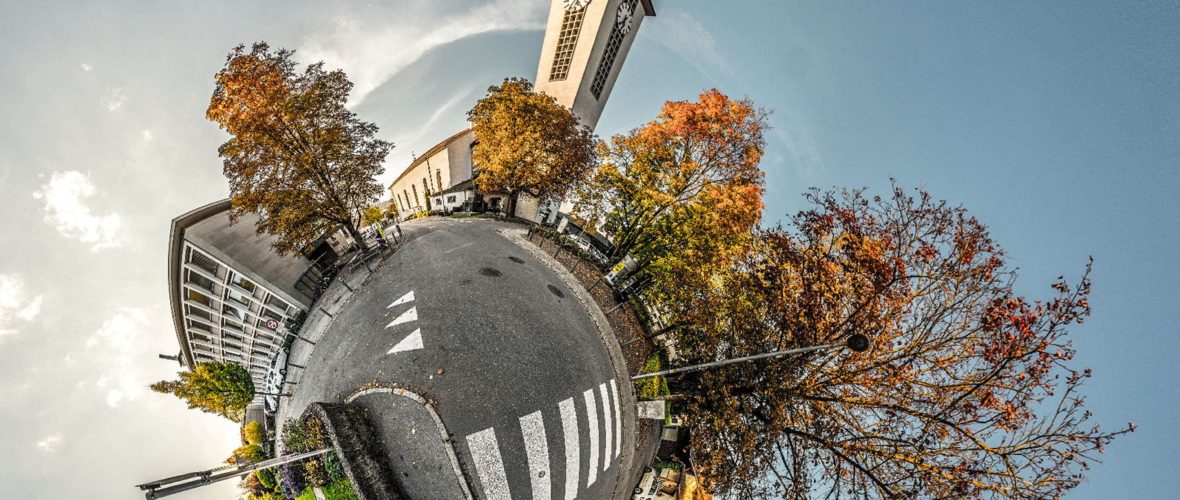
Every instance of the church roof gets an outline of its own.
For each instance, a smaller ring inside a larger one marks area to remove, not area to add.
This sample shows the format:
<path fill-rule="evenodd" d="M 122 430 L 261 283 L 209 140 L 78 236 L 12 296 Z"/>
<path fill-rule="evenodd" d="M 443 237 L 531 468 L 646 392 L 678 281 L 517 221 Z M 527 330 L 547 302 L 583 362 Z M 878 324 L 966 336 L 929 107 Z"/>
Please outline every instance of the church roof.
<path fill-rule="evenodd" d="M 390 188 L 411 172 L 417 166 L 433 155 L 443 150 L 448 145 L 470 131 L 471 129 L 467 128 L 441 142 L 419 156 L 390 184 Z"/>

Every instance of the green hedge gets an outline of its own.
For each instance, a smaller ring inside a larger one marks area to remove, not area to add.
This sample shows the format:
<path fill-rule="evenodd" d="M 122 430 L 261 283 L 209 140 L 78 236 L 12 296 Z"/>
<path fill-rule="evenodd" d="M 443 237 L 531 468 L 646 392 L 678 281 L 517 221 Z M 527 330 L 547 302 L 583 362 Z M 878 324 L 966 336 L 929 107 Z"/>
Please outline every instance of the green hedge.
<path fill-rule="evenodd" d="M 665 377 L 660 376 L 642 379 L 635 381 L 636 391 L 639 398 L 644 399 L 653 399 L 661 395 L 666 395 L 670 394 Z M 666 369 L 667 363 L 663 357 L 662 352 L 658 351 L 651 354 L 640 374 L 646 374 L 661 371 Z"/>

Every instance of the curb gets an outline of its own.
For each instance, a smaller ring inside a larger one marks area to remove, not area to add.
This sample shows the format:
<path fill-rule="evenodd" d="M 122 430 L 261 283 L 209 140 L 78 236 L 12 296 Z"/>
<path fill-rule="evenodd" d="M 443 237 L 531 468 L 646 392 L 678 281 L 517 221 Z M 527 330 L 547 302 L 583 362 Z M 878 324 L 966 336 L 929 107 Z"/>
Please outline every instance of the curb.
<path fill-rule="evenodd" d="M 628 473 L 634 468 L 635 455 L 635 438 L 638 432 L 636 404 L 633 385 L 617 338 L 605 315 L 589 293 L 573 275 L 555 259 L 524 238 L 527 229 L 511 228 L 497 231 L 504 237 L 529 252 L 557 275 L 576 296 L 595 324 L 612 363 L 612 368 L 616 379 L 620 379 L 619 390 L 623 405 L 631 410 L 620 412 L 624 420 L 624 427 L 631 432 L 624 432 L 625 448 L 628 452 L 624 458 L 618 481 L 629 480 L 624 477 L 624 470 Z M 630 498 L 630 488 L 619 489 L 619 483 L 616 483 L 614 499 Z"/>
<path fill-rule="evenodd" d="M 442 439 L 446 446 L 446 450 L 454 472 L 463 490 L 467 500 L 473 500 L 472 493 L 462 472 L 449 434 L 439 416 L 431 404 L 425 399 L 416 393 L 399 388 L 376 387 L 359 390 L 346 398 L 344 403 L 351 403 L 358 398 L 367 395 L 381 393 L 386 393 L 406 397 L 420 404 L 426 408 L 434 421 Z"/>

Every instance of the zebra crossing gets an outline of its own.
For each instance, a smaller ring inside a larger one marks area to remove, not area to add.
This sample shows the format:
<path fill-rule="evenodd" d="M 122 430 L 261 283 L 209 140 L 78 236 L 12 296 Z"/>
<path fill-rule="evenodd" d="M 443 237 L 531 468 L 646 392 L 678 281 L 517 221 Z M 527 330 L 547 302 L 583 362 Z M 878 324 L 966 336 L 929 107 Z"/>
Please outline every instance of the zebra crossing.
<path fill-rule="evenodd" d="M 599 471 L 606 472 L 621 453 L 621 415 L 617 384 L 613 379 L 584 391 L 579 399 L 576 395 L 565 399 L 552 406 L 519 417 L 519 427 L 524 443 L 531 496 L 522 491 L 516 494 L 517 499 L 548 500 L 558 499 L 575 500 L 581 492 L 596 484 Z M 512 500 L 512 496 L 501 452 L 501 445 L 494 426 L 465 436 L 485 500 Z M 545 425 L 543 414 L 557 415 L 560 419 L 560 428 L 548 433 Z M 561 436 L 553 442 L 562 444 L 563 450 L 550 452 L 548 435 Z M 583 435 L 588 445 L 588 461 L 581 463 Z M 502 429 L 501 436 L 514 435 L 514 430 Z M 564 478 L 553 478 L 553 472 L 564 473 Z M 582 428 L 578 414 L 585 418 L 586 427 Z M 558 496 L 554 495 L 555 486 L 564 489 Z"/>

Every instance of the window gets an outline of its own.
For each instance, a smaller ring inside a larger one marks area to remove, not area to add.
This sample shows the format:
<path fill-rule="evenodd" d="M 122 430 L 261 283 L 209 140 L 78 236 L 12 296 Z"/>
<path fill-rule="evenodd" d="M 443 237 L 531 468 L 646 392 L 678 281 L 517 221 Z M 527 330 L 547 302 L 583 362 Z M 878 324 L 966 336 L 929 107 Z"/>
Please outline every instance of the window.
<path fill-rule="evenodd" d="M 424 177 L 422 181 L 424 188 L 424 194 L 428 196 L 431 191 L 431 190 L 428 184 L 428 178 Z"/>
<path fill-rule="evenodd" d="M 265 302 L 268 304 L 274 306 L 285 313 L 291 306 L 284 301 L 273 295 L 269 295 Z"/>
<path fill-rule="evenodd" d="M 219 266 L 215 261 L 190 247 L 190 256 L 189 263 L 190 263 L 206 271 L 210 274 L 216 276 Z"/>
<path fill-rule="evenodd" d="M 207 321 L 212 322 L 213 321 L 212 316 L 209 312 L 189 306 L 187 309 L 187 315 L 203 319 Z"/>
<path fill-rule="evenodd" d="M 231 279 L 231 283 L 250 292 L 250 293 L 254 293 L 256 289 L 256 285 L 237 273 L 234 273 Z"/>
<path fill-rule="evenodd" d="M 613 63 L 624 39 L 626 35 L 620 30 L 617 21 L 612 28 L 611 34 L 601 60 L 591 87 L 591 91 L 596 99 L 600 99 L 602 91 L 613 67 Z M 629 2 L 633 12 L 635 5 L 635 0 L 623 0 Z"/>
<path fill-rule="evenodd" d="M 418 200 L 418 194 L 416 190 L 416 185 L 411 184 L 411 189 L 412 189 L 414 193 L 414 197 L 413 199 L 416 204 Z"/>
<path fill-rule="evenodd" d="M 436 169 L 436 174 L 438 190 L 442 190 L 443 189 L 443 185 L 441 177 L 441 171 L 440 169 Z"/>
<path fill-rule="evenodd" d="M 188 289 L 188 299 L 192 300 L 205 306 L 211 309 L 213 309 L 212 299 L 192 289 Z"/>
<path fill-rule="evenodd" d="M 214 292 L 214 282 L 205 277 L 190 270 L 187 273 L 187 283 L 193 284 L 210 292 Z"/>
<path fill-rule="evenodd" d="M 585 15 L 586 5 L 574 12 L 566 10 L 563 19 L 555 52 L 554 60 L 551 68 L 550 81 L 561 81 L 567 78 L 574 51 Z"/>
<path fill-rule="evenodd" d="M 451 195 L 447 197 L 447 203 L 455 203 L 456 200 L 456 196 L 455 195 Z"/>

